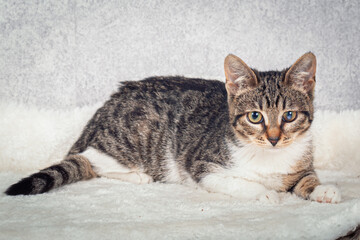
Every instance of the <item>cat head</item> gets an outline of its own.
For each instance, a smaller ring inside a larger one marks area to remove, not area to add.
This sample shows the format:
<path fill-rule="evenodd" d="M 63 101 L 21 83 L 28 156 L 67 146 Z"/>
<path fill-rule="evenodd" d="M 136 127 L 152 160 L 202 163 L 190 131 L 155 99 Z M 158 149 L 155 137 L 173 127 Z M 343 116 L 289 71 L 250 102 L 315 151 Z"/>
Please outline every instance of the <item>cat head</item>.
<path fill-rule="evenodd" d="M 236 56 L 231 54 L 226 57 L 225 62 L 226 88 L 228 95 L 228 99 L 230 122 L 238 139 L 245 143 L 255 144 L 267 148 L 279 148 L 288 146 L 297 139 L 302 137 L 308 130 L 313 119 L 313 106 L 316 66 L 316 58 L 314 54 L 310 52 L 300 57 L 291 67 L 282 71 L 277 71 L 259 72 L 254 69 L 249 68 L 241 59 Z"/>

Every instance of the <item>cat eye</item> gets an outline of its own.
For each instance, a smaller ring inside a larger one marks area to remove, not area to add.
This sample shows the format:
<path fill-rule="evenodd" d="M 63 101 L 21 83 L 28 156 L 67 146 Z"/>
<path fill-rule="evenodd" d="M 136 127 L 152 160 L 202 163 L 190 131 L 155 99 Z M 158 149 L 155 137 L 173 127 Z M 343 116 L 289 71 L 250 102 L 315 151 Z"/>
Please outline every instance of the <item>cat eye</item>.
<path fill-rule="evenodd" d="M 288 111 L 284 113 L 283 116 L 283 121 L 287 122 L 291 122 L 295 120 L 297 116 L 297 112 L 293 111 Z"/>
<path fill-rule="evenodd" d="M 247 115 L 248 120 L 252 123 L 257 124 L 262 122 L 263 121 L 263 117 L 261 113 L 259 112 L 253 111 L 255 112 L 249 112 Z"/>

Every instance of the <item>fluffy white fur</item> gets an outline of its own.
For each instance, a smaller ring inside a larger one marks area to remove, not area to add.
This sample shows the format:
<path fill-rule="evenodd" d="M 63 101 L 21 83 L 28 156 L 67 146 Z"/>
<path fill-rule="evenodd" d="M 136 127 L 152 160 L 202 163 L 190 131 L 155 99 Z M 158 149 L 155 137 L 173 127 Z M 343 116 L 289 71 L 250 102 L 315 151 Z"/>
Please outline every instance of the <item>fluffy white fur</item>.
<path fill-rule="evenodd" d="M 0 231 L 5 237 L 36 239 L 48 237 L 85 239 L 105 237 L 115 239 L 126 235 L 128 239 L 191 238 L 233 238 L 258 239 L 272 236 L 276 239 L 334 239 L 350 230 L 360 222 L 360 191 L 359 170 L 360 160 L 358 152 L 360 129 L 360 111 L 331 112 L 319 110 L 316 114 L 312 129 L 315 148 L 315 163 L 321 182 L 334 185 L 342 190 L 343 198 L 339 204 L 323 204 L 302 200 L 290 194 L 278 194 L 268 190 L 257 196 L 261 201 L 251 201 L 245 202 L 229 197 L 175 184 L 156 184 L 137 185 L 104 178 L 99 178 L 66 186 L 46 194 L 27 197 L 11 197 L 0 195 Z M 33 107 L 4 103 L 0 103 L 0 191 L 2 192 L 11 184 L 28 174 L 61 160 L 79 135 L 83 127 L 99 105 L 66 111 L 44 110 Z M 332 188 L 327 186 L 320 186 L 312 196 L 315 201 L 320 194 L 325 201 L 337 202 L 337 197 L 330 196 Z M 276 168 L 285 172 L 288 167 L 279 163 Z"/>
<path fill-rule="evenodd" d="M 94 168 L 96 173 L 100 176 L 114 179 L 118 179 L 123 181 L 138 184 L 144 184 L 153 182 L 152 177 L 144 173 L 143 173 L 141 169 L 131 169 L 118 163 L 118 161 L 112 157 L 101 152 L 91 147 L 80 154 L 88 159 Z"/>
<path fill-rule="evenodd" d="M 165 154 L 166 163 L 165 166 L 166 166 L 168 170 L 167 181 L 171 183 L 178 183 L 182 182 L 182 178 L 180 172 L 179 173 L 179 168 L 176 163 L 173 155 L 170 150 L 170 146 L 167 146 L 167 148 Z"/>
<path fill-rule="evenodd" d="M 229 142 L 228 145 L 231 151 L 231 155 L 233 163 L 232 168 L 219 168 L 217 172 L 206 177 L 201 182 L 202 186 L 210 191 L 223 193 L 243 199 L 255 199 L 273 202 L 278 202 L 279 198 L 274 190 L 279 189 L 282 185 L 282 178 L 274 176 L 276 174 L 285 174 L 290 173 L 292 168 L 296 165 L 297 162 L 302 160 L 302 157 L 311 143 L 311 134 L 307 133 L 306 135 L 296 140 L 289 146 L 279 149 L 269 149 L 260 147 L 254 144 L 248 144 L 240 148 Z"/>
<path fill-rule="evenodd" d="M 31 172 L 38 169 L 43 168 L 53 163 L 61 161 L 70 148 L 73 143 L 80 135 L 82 129 L 100 105 L 98 104 L 93 106 L 60 111 L 39 109 L 35 107 L 22 105 L 17 105 L 12 103 L 0 102 L 0 171 Z"/>
<path fill-rule="evenodd" d="M 316 169 L 331 170 L 338 171 L 342 173 L 354 176 L 360 176 L 360 156 L 359 152 L 360 140 L 360 110 L 348 110 L 339 112 L 331 111 L 317 111 L 315 115 L 314 125 L 312 129 L 314 146 L 315 147 L 314 156 L 315 160 L 314 164 Z"/>
<path fill-rule="evenodd" d="M 106 174 L 107 173 L 111 172 L 118 173 L 128 173 L 132 170 L 118 163 L 118 161 L 110 156 L 107 155 L 91 147 L 87 148 L 84 152 L 80 154 L 85 157 L 89 160 L 91 164 L 94 168 L 97 174 L 101 176 Z"/>

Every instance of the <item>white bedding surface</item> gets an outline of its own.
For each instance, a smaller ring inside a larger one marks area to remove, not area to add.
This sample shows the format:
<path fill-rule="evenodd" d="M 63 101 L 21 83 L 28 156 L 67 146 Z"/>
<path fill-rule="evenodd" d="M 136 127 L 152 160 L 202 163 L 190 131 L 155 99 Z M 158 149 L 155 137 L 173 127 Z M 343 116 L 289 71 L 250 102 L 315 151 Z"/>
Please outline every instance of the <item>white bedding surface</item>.
<path fill-rule="evenodd" d="M 11 197 L 0 194 L 0 239 L 226 239 L 333 239 L 345 234 L 360 223 L 360 163 L 359 156 L 360 116 L 359 111 L 335 112 L 318 111 L 312 129 L 315 136 L 315 164 L 322 182 L 338 185 L 344 198 L 340 204 L 323 204 L 302 200 L 290 194 L 282 194 L 280 204 L 267 204 L 259 202 L 243 202 L 230 197 L 180 185 L 154 183 L 146 185 L 136 185 L 115 180 L 100 178 L 74 184 L 41 195 Z M 0 103 L 0 189 L 1 193 L 10 185 L 29 174 L 60 160 L 80 133 L 82 128 L 98 106 L 72 109 L 67 111 L 43 110 L 28 106 Z M 352 118 L 352 123 L 345 120 Z"/>
<path fill-rule="evenodd" d="M 337 185 L 343 193 L 343 201 L 339 204 L 323 204 L 302 200 L 291 194 L 282 194 L 281 204 L 269 204 L 258 202 L 243 202 L 230 197 L 180 185 L 155 183 L 146 185 L 136 185 L 115 180 L 101 178 L 69 185 L 46 194 L 31 196 L 22 196 L 12 197 L 1 195 L 0 200 L 0 239 L 325 239 L 333 239 L 345 234 L 360 222 L 360 187 L 359 178 L 341 177 L 337 179 L 333 179 L 333 171 L 322 174 L 326 183 L 328 179 L 336 180 Z M 0 190 L 4 191 L 6 187 L 24 176 L 14 173 L 0 173 Z"/>

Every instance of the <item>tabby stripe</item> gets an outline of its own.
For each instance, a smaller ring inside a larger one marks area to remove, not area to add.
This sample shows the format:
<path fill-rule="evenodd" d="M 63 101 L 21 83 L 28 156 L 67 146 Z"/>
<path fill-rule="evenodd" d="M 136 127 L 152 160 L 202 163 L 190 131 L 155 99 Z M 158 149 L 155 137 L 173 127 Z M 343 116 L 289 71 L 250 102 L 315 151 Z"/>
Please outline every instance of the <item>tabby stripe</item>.
<path fill-rule="evenodd" d="M 304 198 L 304 199 L 308 199 L 310 194 L 311 194 L 317 185 L 319 185 L 319 181 L 314 172 L 310 172 L 309 174 L 305 174 L 305 176 L 300 179 L 293 190 L 295 194 Z"/>
<path fill-rule="evenodd" d="M 281 86 L 280 88 L 280 85 L 278 80 L 276 84 L 278 90 L 280 90 Z"/>
<path fill-rule="evenodd" d="M 146 153 L 143 152 L 146 150 L 143 143 L 143 139 L 140 133 L 138 133 L 137 135 L 138 141 L 136 149 L 137 148 L 138 155 L 139 153 L 139 158 L 144 162 L 146 158 Z"/>
<path fill-rule="evenodd" d="M 245 132 L 238 129 L 236 129 L 236 132 L 243 137 L 247 139 L 249 138 L 248 135 L 247 136 Z"/>
<path fill-rule="evenodd" d="M 279 101 L 280 96 L 278 95 L 277 95 L 275 103 L 275 106 L 278 107 Z"/>
<path fill-rule="evenodd" d="M 260 110 L 263 110 L 262 100 L 261 98 L 258 102 Z"/>
<path fill-rule="evenodd" d="M 94 147 L 98 149 L 103 152 L 107 152 L 107 148 L 106 150 L 104 143 L 103 145 L 103 142 L 96 142 L 98 143 L 94 144 Z"/>
<path fill-rule="evenodd" d="M 318 184 L 317 179 L 316 180 L 313 176 L 311 177 L 309 176 L 303 180 L 302 184 L 299 189 L 301 193 L 302 193 L 304 197 L 308 198 L 309 195 L 313 192 L 315 188 Z"/>
<path fill-rule="evenodd" d="M 208 163 L 204 161 L 199 162 L 201 163 L 197 163 L 194 171 L 193 175 L 195 179 L 194 180 L 198 183 L 202 180 L 202 176 L 209 170 L 207 169 Z"/>
<path fill-rule="evenodd" d="M 270 100 L 268 96 L 265 96 L 266 101 L 268 109 L 270 106 Z"/>
<path fill-rule="evenodd" d="M 152 151 L 151 153 L 152 147 L 152 142 L 154 141 L 153 138 L 153 131 L 150 131 L 148 137 L 147 135 L 146 147 L 145 145 L 146 151 L 146 157 L 147 155 L 150 159 L 151 162 L 152 160 Z"/>
<path fill-rule="evenodd" d="M 302 111 L 300 112 L 307 116 L 309 123 L 311 123 L 313 121 L 310 117 L 310 112 L 308 111 Z"/>
<path fill-rule="evenodd" d="M 286 106 L 286 97 L 284 97 L 283 104 L 283 110 L 285 110 Z"/>
<path fill-rule="evenodd" d="M 295 175 L 295 176 L 301 173 L 302 172 L 303 172 L 301 176 L 298 178 L 299 180 L 295 181 L 294 185 L 290 186 L 287 191 L 289 192 L 293 192 L 295 187 L 296 187 L 298 183 L 300 179 L 304 178 L 314 173 L 310 172 L 306 172 L 303 170 L 300 171 L 295 173 L 289 174 L 290 175 Z"/>
<path fill-rule="evenodd" d="M 62 184 L 63 184 L 67 183 L 69 179 L 69 175 L 65 169 L 61 166 L 57 165 L 53 166 L 52 166 L 47 169 L 51 170 L 56 171 L 60 173 L 62 176 Z M 45 170 L 47 170 L 46 168 Z"/>
<path fill-rule="evenodd" d="M 193 148 L 189 149 L 188 154 L 186 154 L 185 166 L 186 170 L 190 172 L 190 170 L 193 164 L 194 164 L 193 161 L 195 159 L 201 159 L 201 146 L 203 142 L 204 138 L 204 136 L 202 136 L 198 141 L 197 143 Z M 194 155 L 197 154 L 196 156 Z"/>
<path fill-rule="evenodd" d="M 241 114 L 236 116 L 235 117 L 232 124 L 234 127 L 237 125 L 237 122 L 239 119 L 240 118 L 245 114 Z"/>
<path fill-rule="evenodd" d="M 125 133 L 124 134 L 123 132 L 122 137 L 124 141 L 123 143 L 125 144 L 128 150 L 133 151 L 134 151 L 134 147 L 133 145 L 129 140 Z M 104 152 L 106 152 L 105 150 Z"/>
<path fill-rule="evenodd" d="M 109 126 L 108 129 L 108 131 L 109 135 L 116 139 L 119 137 L 119 133 L 116 127 Z"/>
<path fill-rule="evenodd" d="M 48 191 L 54 186 L 55 180 L 53 177 L 46 173 L 40 172 L 32 175 L 31 177 L 33 180 L 37 178 L 41 179 L 45 181 L 45 185 L 39 192 L 39 193 L 43 193 Z"/>
<path fill-rule="evenodd" d="M 77 161 L 78 160 L 72 159 L 67 159 L 66 161 L 71 163 L 73 166 L 74 164 L 79 175 L 79 176 L 83 176 L 82 175 L 81 167 Z"/>
<path fill-rule="evenodd" d="M 307 131 L 310 127 L 310 125 L 305 128 L 306 129 L 300 130 L 302 131 L 298 133 L 298 136 L 300 136 Z"/>
<path fill-rule="evenodd" d="M 269 77 L 267 77 L 266 80 L 267 86 L 268 86 L 271 78 Z"/>

